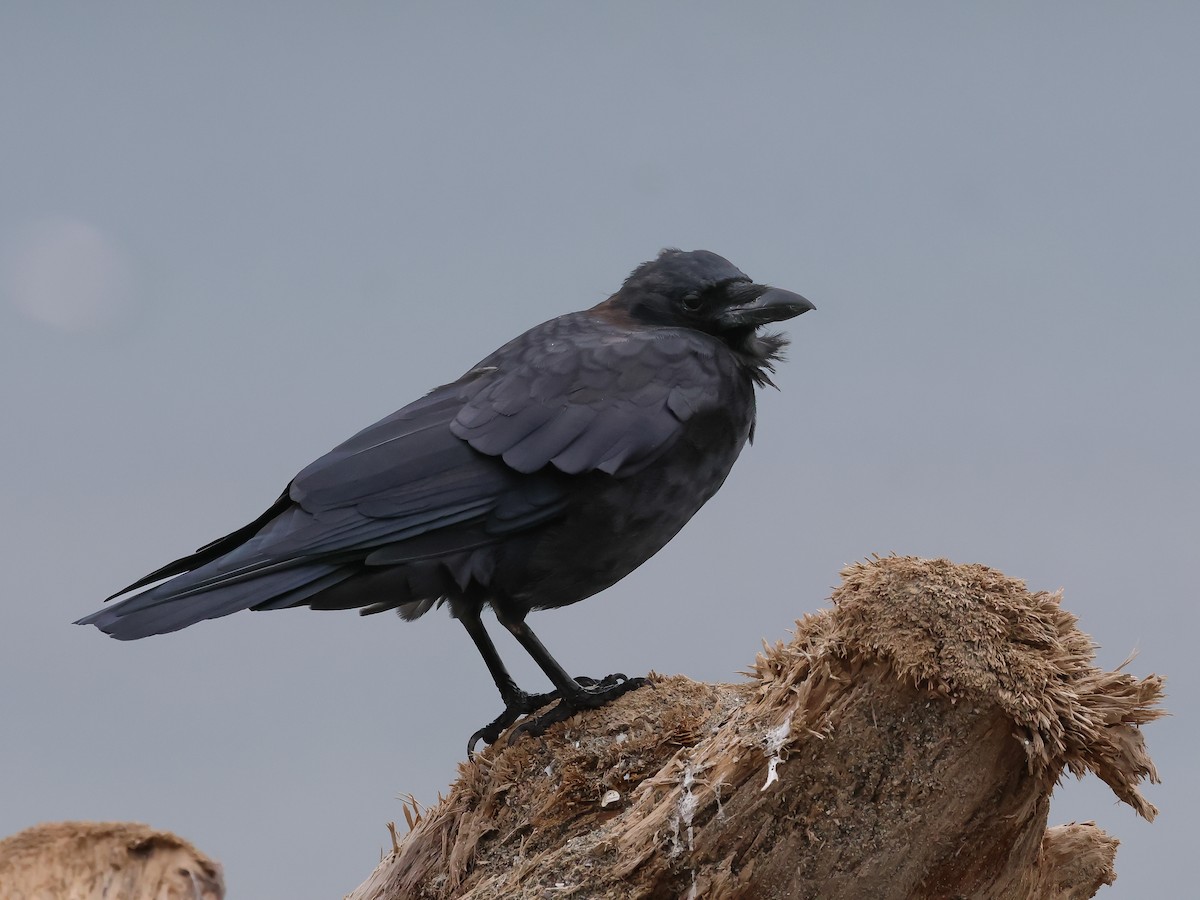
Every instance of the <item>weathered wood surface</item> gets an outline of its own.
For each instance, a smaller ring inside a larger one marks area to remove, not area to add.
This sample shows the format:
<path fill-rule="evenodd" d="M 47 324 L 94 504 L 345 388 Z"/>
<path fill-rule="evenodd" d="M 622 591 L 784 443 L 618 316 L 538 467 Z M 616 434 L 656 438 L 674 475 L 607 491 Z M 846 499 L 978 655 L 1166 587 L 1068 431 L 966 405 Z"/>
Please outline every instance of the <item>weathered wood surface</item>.
<path fill-rule="evenodd" d="M 850 566 L 829 610 L 801 618 L 792 641 L 763 650 L 744 684 L 711 684 L 654 676 L 654 685 L 556 726 L 542 738 L 499 743 L 465 764 L 443 802 L 426 811 L 407 810 L 412 828 L 348 900 L 701 897 L 706 898 L 1086 898 L 1111 881 L 1117 842 L 1089 823 L 1046 829 L 1051 790 L 1063 772 L 1096 774 L 1147 820 L 1157 812 L 1136 789 L 1142 779 L 1157 780 L 1139 727 L 1161 715 L 1162 679 L 1096 669 L 1092 644 L 1054 594 L 1027 592 L 1024 583 L 983 566 L 893 556 Z"/>

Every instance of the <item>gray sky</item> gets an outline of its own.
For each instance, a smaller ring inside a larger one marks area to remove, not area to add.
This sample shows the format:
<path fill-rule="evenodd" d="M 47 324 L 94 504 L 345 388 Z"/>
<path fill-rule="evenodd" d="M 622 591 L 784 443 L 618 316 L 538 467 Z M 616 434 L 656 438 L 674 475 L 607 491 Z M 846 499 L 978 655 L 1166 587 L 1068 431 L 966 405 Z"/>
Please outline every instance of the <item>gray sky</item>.
<path fill-rule="evenodd" d="M 759 433 L 722 491 L 665 551 L 601 597 L 530 620 L 566 667 L 580 673 L 657 671 L 728 680 L 804 612 L 821 606 L 846 562 L 890 551 L 988 563 L 1039 588 L 1061 588 L 1110 667 L 1138 648 L 1132 672 L 1167 674 L 1172 717 L 1147 728 L 1165 787 L 1147 792 L 1163 814 L 1147 826 L 1094 779 L 1062 789 L 1052 820 L 1095 820 L 1122 839 L 1112 897 L 1167 896 L 1188 882 L 1200 778 L 1196 772 L 1198 479 L 1200 119 L 1196 114 L 1198 6 L 1193 3 L 745 3 L 267 4 L 4 4 L 0 11 L 0 386 L 4 424 L 0 532 L 0 835 L 52 818 L 138 819 L 179 832 L 225 863 L 232 898 L 338 898 L 368 876 L 406 791 L 428 804 L 453 776 L 468 734 L 499 712 L 499 697 L 464 632 L 442 612 L 413 623 L 349 613 L 246 613 L 128 645 L 69 624 L 118 587 L 258 515 L 299 468 L 356 430 L 462 372 L 501 342 L 543 319 L 603 300 L 633 266 L 666 245 L 717 250 L 757 279 L 804 293 L 819 309 L 789 325 L 795 343 L 775 391 L 761 397 Z M 528 686 L 543 685 L 513 642 L 500 645 Z"/>

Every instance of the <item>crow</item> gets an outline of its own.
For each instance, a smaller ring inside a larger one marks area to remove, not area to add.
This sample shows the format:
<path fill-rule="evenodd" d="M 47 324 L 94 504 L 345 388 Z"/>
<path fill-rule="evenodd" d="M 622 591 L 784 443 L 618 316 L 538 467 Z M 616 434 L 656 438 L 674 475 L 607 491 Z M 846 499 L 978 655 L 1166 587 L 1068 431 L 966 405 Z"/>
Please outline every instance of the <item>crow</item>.
<path fill-rule="evenodd" d="M 571 678 L 526 623 L 527 613 L 579 602 L 614 584 L 659 551 L 721 486 L 755 427 L 755 386 L 767 386 L 787 339 L 759 328 L 815 308 L 798 294 L 756 283 L 727 260 L 711 251 L 667 249 L 635 269 L 616 293 L 593 308 L 553 318 L 510 341 L 464 374 L 358 433 L 302 470 L 264 514 L 243 527 L 145 576 L 107 599 L 150 587 L 79 620 L 123 641 L 166 633 L 244 609 L 358 609 L 365 615 L 395 609 L 408 621 L 445 602 L 470 635 L 502 696 L 504 711 L 470 738 L 469 754 L 480 740 L 493 744 L 506 727 L 556 701 L 552 709 L 517 730 L 537 734 L 579 709 L 596 708 L 646 682 L 641 677 Z M 480 618 L 485 605 L 533 658 L 555 687 L 550 693 L 526 694 L 510 676 Z"/>

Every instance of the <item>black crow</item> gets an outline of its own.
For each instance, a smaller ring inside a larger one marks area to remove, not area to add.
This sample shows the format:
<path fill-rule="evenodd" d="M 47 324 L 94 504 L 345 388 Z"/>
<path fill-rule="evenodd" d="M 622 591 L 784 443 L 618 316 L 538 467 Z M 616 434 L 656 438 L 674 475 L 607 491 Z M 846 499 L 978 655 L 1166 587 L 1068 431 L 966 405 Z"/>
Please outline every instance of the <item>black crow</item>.
<path fill-rule="evenodd" d="M 554 709 L 524 726 L 535 734 L 578 709 L 597 707 L 645 682 L 616 674 L 602 680 L 570 677 L 525 623 L 528 612 L 576 603 L 619 581 L 661 549 L 719 488 L 755 427 L 755 386 L 766 385 L 786 340 L 758 328 L 814 308 L 800 295 L 754 283 L 729 261 L 711 252 L 669 249 L 635 269 L 616 294 L 593 308 L 555 318 L 513 339 L 463 375 L 360 432 L 297 474 L 274 504 L 253 522 L 138 580 L 114 597 L 166 580 L 80 620 L 124 641 L 169 632 L 244 609 L 263 610 L 300 606 L 376 613 L 392 609 L 411 621 L 444 601 L 474 640 L 504 700 L 504 712 L 470 739 L 493 742 L 507 725 L 557 699 Z M 487 604 L 543 670 L 556 690 L 535 696 L 521 690 L 508 673 L 480 619 Z"/>

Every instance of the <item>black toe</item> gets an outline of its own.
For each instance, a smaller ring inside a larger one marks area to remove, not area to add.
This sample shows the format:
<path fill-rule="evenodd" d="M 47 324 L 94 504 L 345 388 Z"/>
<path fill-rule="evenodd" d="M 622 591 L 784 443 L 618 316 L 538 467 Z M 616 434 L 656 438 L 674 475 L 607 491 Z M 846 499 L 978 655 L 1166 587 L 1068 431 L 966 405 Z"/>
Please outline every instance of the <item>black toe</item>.
<path fill-rule="evenodd" d="M 585 709 L 596 709 L 631 691 L 649 684 L 646 678 L 640 677 L 631 679 L 618 672 L 599 681 L 588 679 L 592 684 L 585 684 L 583 678 L 575 679 L 585 689 L 570 698 L 563 698 L 552 708 L 541 715 L 522 723 L 510 736 L 508 743 L 512 745 L 522 735 L 539 736 L 545 733 L 548 728 L 571 717 L 575 712 Z"/>

